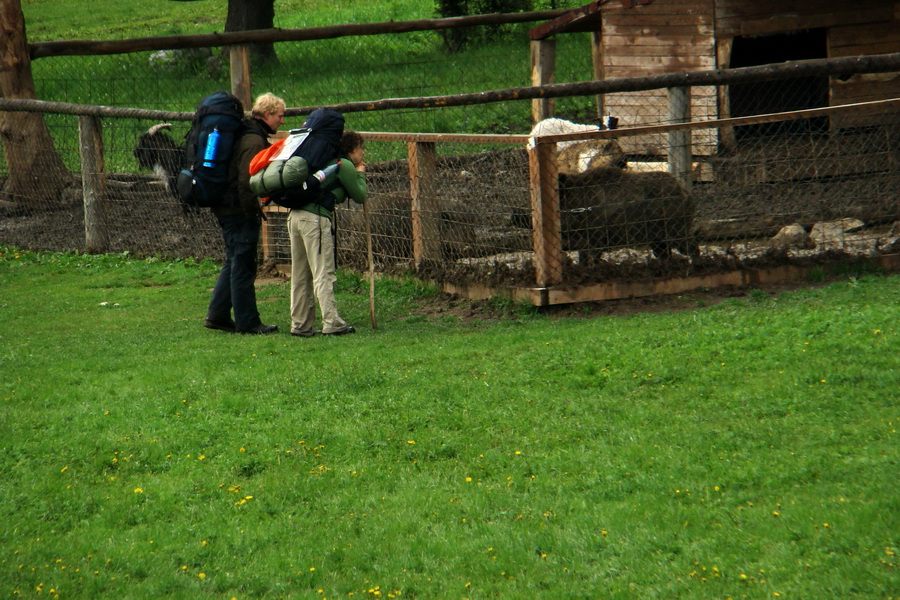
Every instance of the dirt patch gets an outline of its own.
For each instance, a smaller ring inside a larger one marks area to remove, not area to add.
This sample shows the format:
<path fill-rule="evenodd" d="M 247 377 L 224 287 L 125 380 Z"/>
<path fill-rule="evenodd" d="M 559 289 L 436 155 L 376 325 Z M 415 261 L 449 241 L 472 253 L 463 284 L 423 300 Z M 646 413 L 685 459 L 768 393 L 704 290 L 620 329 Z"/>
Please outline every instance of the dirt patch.
<path fill-rule="evenodd" d="M 224 251 L 220 228 L 208 209 L 185 210 L 176 199 L 167 194 L 161 181 L 150 175 L 117 175 L 108 177 L 108 188 L 103 217 L 107 252 L 114 253 L 127 252 L 136 256 L 156 256 L 172 258 L 222 258 Z M 84 210 L 79 180 L 73 176 L 72 181 L 63 197 L 55 200 L 39 199 L 30 202 L 8 203 L 0 207 L 0 242 L 28 249 L 64 252 L 85 250 L 86 241 Z"/>
<path fill-rule="evenodd" d="M 624 316 L 646 313 L 672 313 L 704 309 L 731 299 L 759 299 L 764 296 L 773 297 L 783 292 L 819 288 L 841 280 L 839 277 L 826 280 L 813 282 L 809 281 L 769 284 L 759 287 L 723 287 L 714 289 L 693 291 L 681 294 L 599 301 L 564 305 L 555 305 L 530 309 L 553 319 L 568 318 L 583 318 L 587 319 L 608 316 Z M 419 304 L 411 313 L 431 319 L 452 316 L 464 322 L 513 320 L 523 318 L 523 313 L 505 304 L 489 300 L 474 300 L 448 295 L 443 295 Z"/>

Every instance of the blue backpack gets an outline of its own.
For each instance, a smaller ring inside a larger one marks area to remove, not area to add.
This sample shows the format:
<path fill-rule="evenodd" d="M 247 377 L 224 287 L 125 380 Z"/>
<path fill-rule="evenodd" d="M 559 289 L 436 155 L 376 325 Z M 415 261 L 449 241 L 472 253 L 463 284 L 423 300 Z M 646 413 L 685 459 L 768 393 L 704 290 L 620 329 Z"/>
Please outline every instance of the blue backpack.
<path fill-rule="evenodd" d="M 189 132 L 186 137 L 184 164 L 176 179 L 176 186 L 179 198 L 188 206 L 197 207 L 232 206 L 238 204 L 237 189 L 228 185 L 228 171 L 235 145 L 243 133 L 243 107 L 241 101 L 229 92 L 222 90 L 206 96 L 200 101 Z"/>

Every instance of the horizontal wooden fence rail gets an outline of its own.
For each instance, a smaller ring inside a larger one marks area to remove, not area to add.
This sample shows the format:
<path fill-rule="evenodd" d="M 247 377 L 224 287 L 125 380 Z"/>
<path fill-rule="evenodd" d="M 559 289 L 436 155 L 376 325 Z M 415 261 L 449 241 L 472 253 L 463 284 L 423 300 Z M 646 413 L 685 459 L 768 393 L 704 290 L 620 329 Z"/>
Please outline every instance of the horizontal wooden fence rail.
<path fill-rule="evenodd" d="M 627 135 L 631 136 L 674 131 L 743 126 L 796 120 L 847 113 L 862 114 L 878 113 L 891 110 L 900 110 L 900 98 L 867 102 L 778 113 L 721 119 L 698 120 L 687 122 L 647 126 L 625 127 L 609 130 L 602 130 L 535 136 L 535 140 L 541 143 L 551 143 L 599 139 L 612 139 Z M 499 143 L 520 144 L 527 143 L 532 137 L 527 135 L 509 134 L 459 134 L 437 133 L 373 132 L 360 132 L 368 140 L 379 141 L 462 143 L 484 144 Z"/>
<path fill-rule="evenodd" d="M 730 69 L 710 70 L 649 76 L 637 78 L 614 78 L 596 81 L 564 83 L 486 91 L 476 93 L 418 98 L 398 98 L 337 104 L 329 107 L 342 112 L 357 112 L 377 110 L 414 109 L 471 105 L 518 100 L 528 100 L 574 96 L 583 96 L 684 87 L 718 85 L 731 85 L 798 77 L 819 76 L 841 77 L 859 73 L 882 73 L 900 71 L 900 53 L 834 59 L 820 59 L 786 62 L 782 64 Z M 305 114 L 318 107 L 291 108 L 286 114 L 290 116 Z"/>
<path fill-rule="evenodd" d="M 189 35 L 160 36 L 107 41 L 76 40 L 28 43 L 28 49 L 31 59 L 55 56 L 74 55 L 104 55 L 148 51 L 237 45 L 251 43 L 319 40 L 351 36 L 361 36 L 402 33 L 542 21 L 555 18 L 569 11 L 562 9 L 506 14 L 496 14 L 389 22 L 339 25 L 297 29 L 275 29 Z"/>
<path fill-rule="evenodd" d="M 836 59 L 822 59 L 788 62 L 782 64 L 734 69 L 713 70 L 635 78 L 556 84 L 488 91 L 476 93 L 414 98 L 396 98 L 336 104 L 328 107 L 345 113 L 381 110 L 414 109 L 472 105 L 550 97 L 580 96 L 706 85 L 729 85 L 811 75 L 846 76 L 854 74 L 891 72 L 900 70 L 900 53 Z M 36 112 L 112 118 L 142 119 L 166 121 L 191 121 L 193 113 L 84 105 L 27 99 L 0 98 L 0 111 Z M 319 106 L 289 108 L 285 111 L 288 117 L 308 114 Z"/>

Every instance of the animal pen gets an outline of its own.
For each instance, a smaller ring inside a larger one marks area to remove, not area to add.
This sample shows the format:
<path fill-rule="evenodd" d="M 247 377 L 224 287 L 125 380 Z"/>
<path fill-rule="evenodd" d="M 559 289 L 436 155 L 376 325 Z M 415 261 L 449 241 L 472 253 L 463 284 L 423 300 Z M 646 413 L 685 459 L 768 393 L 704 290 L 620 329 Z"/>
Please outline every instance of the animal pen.
<path fill-rule="evenodd" d="M 859 261 L 888 271 L 900 267 L 900 98 L 774 114 L 720 119 L 686 114 L 691 85 L 738 85 L 749 80 L 778 78 L 792 71 L 840 76 L 861 72 L 898 72 L 899 55 L 860 60 L 823 61 L 766 68 L 675 75 L 526 89 L 536 98 L 546 93 L 593 93 L 658 86 L 670 91 L 670 112 L 655 125 L 590 130 L 577 133 L 501 135 L 363 132 L 370 153 L 397 157 L 369 164 L 367 172 L 374 266 L 381 275 L 413 275 L 440 284 L 445 291 L 475 298 L 502 296 L 542 305 L 682 292 L 705 287 L 756 285 L 808 276 L 814 272 Z M 191 115 L 69 106 L 63 112 L 80 115 L 82 175 L 59 203 L 42 205 L 37 201 L 0 220 L 0 240 L 27 248 L 63 250 L 89 248 L 100 239 L 102 250 L 174 256 L 220 256 L 219 232 L 208 212 L 185 213 L 154 176 L 107 173 L 103 170 L 101 115 L 188 120 Z M 369 268 L 363 211 L 349 204 L 336 210 L 338 265 L 363 272 Z M 268 267 L 285 267 L 290 256 L 283 209 L 269 206 L 261 251 Z M 637 139 L 657 153 L 637 154 L 624 151 Z M 723 131 L 738 144 L 725 146 L 717 142 Z M 59 110 L 45 104 L 29 110 Z M 16 102 L 3 100 L 0 109 Z"/>
<path fill-rule="evenodd" d="M 381 111 L 385 122 L 407 130 L 363 131 L 371 161 L 367 171 L 373 267 L 381 275 L 415 276 L 439 284 L 445 291 L 474 298 L 506 296 L 539 306 L 669 293 L 723 286 L 745 286 L 801 278 L 856 262 L 881 270 L 897 270 L 900 259 L 900 53 L 797 61 L 732 69 L 691 70 L 563 84 L 535 81 L 531 87 L 452 95 L 340 103 L 333 98 L 310 107 L 289 108 L 287 117 L 302 116 L 318 106 L 332 106 L 358 122 Z M 141 256 L 222 258 L 221 233 L 209 211 L 184 211 L 157 176 L 108 167 L 110 155 L 132 158 L 129 143 L 150 124 L 189 122 L 194 113 L 0 99 L 0 111 L 45 113 L 70 171 L 47 173 L 18 196 L 0 197 L 0 242 L 36 250 L 126 252 Z M 618 119 L 575 131 L 556 118 L 541 123 L 560 126 L 508 135 L 409 132 L 411 118 L 453 110 L 521 113 L 522 103 L 543 107 L 575 98 L 595 98 Z M 367 229 L 363 211 L 351 202 L 335 211 L 338 266 L 365 272 L 369 269 Z M 283 208 L 268 206 L 260 257 L 266 269 L 284 272 L 291 258 Z M 792 110 L 748 110 L 774 106 L 757 100 L 763 92 L 782 98 L 814 85 L 818 105 Z M 40 185 L 47 180 L 63 181 L 60 194 L 43 194 Z M 653 15 L 626 11 L 610 19 L 647 18 Z M 6 161 L 17 149 L 6 147 Z"/>
<path fill-rule="evenodd" d="M 440 284 L 447 291 L 479 299 L 503 294 L 538 306 L 679 292 L 700 288 L 756 285 L 805 277 L 833 266 L 862 261 L 891 271 L 900 263 L 900 98 L 729 119 L 689 118 L 690 89 L 669 87 L 669 116 L 659 125 L 540 135 L 489 135 L 366 133 L 367 143 L 406 146 L 406 158 L 370 165 L 368 172 L 371 239 L 376 272 L 413 273 Z M 367 239 L 362 209 L 341 206 L 335 219 L 340 264 L 365 271 L 367 262 Z M 263 244 L 266 259 L 277 265 L 290 262 L 284 208 L 269 206 Z M 711 83 L 733 83 L 778 76 L 779 68 L 709 75 Z M 627 154 L 622 147 L 657 147 L 655 154 Z M 725 147 L 719 139 L 737 140 Z"/>

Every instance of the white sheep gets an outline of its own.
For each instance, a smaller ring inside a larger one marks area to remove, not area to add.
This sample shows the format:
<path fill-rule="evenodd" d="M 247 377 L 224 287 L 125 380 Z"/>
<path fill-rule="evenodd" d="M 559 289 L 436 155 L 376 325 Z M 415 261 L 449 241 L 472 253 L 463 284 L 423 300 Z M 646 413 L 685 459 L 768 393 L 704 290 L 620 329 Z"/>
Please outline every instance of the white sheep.
<path fill-rule="evenodd" d="M 624 168 L 627 164 L 625 154 L 615 139 L 595 139 L 557 142 L 557 148 L 558 154 L 557 161 L 559 173 L 568 175 L 582 173 L 592 168 L 613 166 Z M 600 126 L 574 123 L 565 119 L 553 118 L 548 118 L 537 123 L 529 134 L 534 137 L 541 136 L 602 130 Z M 615 129 L 616 119 L 609 117 L 607 121 Z"/>

